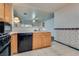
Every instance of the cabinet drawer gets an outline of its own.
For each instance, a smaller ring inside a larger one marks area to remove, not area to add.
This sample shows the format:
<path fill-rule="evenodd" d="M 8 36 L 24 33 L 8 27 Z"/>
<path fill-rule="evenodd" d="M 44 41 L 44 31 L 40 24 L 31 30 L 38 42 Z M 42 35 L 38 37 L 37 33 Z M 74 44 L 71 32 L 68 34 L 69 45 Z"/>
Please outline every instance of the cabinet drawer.
<path fill-rule="evenodd" d="M 32 35 L 41 36 L 45 36 L 52 35 L 48 32 L 44 33 L 43 31 L 42 33 L 38 32 L 40 33 L 35 33 Z"/>

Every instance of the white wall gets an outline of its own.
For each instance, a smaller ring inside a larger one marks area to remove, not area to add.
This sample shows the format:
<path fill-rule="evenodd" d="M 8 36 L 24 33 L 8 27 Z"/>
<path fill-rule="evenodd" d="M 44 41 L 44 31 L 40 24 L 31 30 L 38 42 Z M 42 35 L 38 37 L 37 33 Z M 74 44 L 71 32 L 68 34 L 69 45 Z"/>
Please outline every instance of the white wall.
<path fill-rule="evenodd" d="M 45 22 L 45 28 L 47 32 L 51 32 L 52 37 L 54 34 L 54 19 L 50 19 L 46 21 Z"/>
<path fill-rule="evenodd" d="M 55 12 L 54 24 L 54 28 L 79 28 L 79 4 L 70 4 L 70 5 L 63 8 Z M 54 38 L 55 36 L 55 40 L 57 40 L 66 44 L 74 47 L 79 48 L 79 36 L 78 38 L 79 34 L 79 30 L 58 30 L 53 33 L 55 33 Z"/>
<path fill-rule="evenodd" d="M 79 27 L 79 4 L 72 4 L 63 8 L 58 11 L 55 12 L 55 20 L 54 18 L 55 25 L 54 23 L 55 27 L 61 27 L 59 28 L 64 27 L 68 27 L 66 28 L 70 27 L 68 28 L 73 27 Z"/>

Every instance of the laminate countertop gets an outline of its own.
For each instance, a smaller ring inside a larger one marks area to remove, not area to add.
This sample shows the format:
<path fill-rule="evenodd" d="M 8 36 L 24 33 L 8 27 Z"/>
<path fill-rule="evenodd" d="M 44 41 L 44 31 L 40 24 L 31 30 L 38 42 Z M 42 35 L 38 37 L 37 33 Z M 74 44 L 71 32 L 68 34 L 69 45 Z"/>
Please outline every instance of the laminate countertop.
<path fill-rule="evenodd" d="M 10 36 L 11 35 L 19 33 L 29 33 L 27 34 L 32 33 L 51 33 L 49 32 L 10 32 Z"/>

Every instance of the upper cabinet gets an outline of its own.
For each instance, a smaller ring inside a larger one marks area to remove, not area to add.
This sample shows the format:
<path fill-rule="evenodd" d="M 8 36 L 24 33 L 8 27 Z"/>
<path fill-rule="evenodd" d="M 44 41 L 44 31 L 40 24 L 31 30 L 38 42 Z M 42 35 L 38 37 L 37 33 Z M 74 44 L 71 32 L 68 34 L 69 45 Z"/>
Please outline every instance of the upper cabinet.
<path fill-rule="evenodd" d="M 4 11 L 4 15 L 5 21 L 11 23 L 12 15 L 12 4 L 6 3 L 4 4 L 5 8 Z"/>
<path fill-rule="evenodd" d="M 12 4 L 6 3 L 0 3 L 0 21 L 2 21 L 6 22 L 11 23 L 12 17 Z"/>
<path fill-rule="evenodd" d="M 4 4 L 2 3 L 0 3 L 0 21 L 3 21 L 4 19 Z"/>

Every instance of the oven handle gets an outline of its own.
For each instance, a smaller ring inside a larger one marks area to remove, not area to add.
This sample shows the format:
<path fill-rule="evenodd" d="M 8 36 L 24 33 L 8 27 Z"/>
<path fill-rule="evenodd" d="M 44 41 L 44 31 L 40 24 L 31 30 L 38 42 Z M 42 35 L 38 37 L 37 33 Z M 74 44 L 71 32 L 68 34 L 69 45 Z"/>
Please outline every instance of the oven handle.
<path fill-rule="evenodd" d="M 10 44 L 10 41 L 8 41 L 5 45 L 0 48 L 0 53 L 2 53 L 6 47 Z"/>
<path fill-rule="evenodd" d="M 1 37 L 0 35 L 0 41 L 9 37 L 10 35 L 9 34 L 3 35 L 3 33 Z"/>
<path fill-rule="evenodd" d="M 7 41 L 9 42 L 7 42 L 2 46 L 0 48 L 0 52 L 1 54 L 10 43 L 10 40 Z M 2 41 L 10 38 L 10 35 L 3 35 L 0 37 L 0 41 Z"/>

